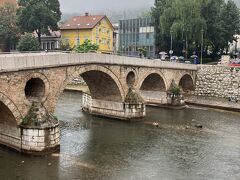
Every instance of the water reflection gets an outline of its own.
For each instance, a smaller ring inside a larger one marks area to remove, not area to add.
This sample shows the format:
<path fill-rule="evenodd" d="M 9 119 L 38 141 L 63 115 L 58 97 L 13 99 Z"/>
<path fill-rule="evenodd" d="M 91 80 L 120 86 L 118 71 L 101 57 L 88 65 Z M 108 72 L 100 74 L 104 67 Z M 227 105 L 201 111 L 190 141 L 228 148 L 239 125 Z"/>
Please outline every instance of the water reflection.
<path fill-rule="evenodd" d="M 240 131 L 239 114 L 203 109 L 188 109 L 180 111 L 174 111 L 165 109 L 153 108 L 148 108 L 148 115 L 143 123 L 130 123 L 91 116 L 81 112 L 81 94 L 69 92 L 65 92 L 60 99 L 56 110 L 56 114 L 60 120 L 61 130 L 61 153 L 39 158 L 23 156 L 0 147 L 0 175 L 1 179 L 33 179 L 62 179 L 110 179 L 114 180 L 123 179 L 214 179 L 240 179 Z M 198 123 L 203 124 L 203 129 L 198 129 L 193 126 Z M 160 128 L 150 125 L 154 122 L 159 123 Z"/>

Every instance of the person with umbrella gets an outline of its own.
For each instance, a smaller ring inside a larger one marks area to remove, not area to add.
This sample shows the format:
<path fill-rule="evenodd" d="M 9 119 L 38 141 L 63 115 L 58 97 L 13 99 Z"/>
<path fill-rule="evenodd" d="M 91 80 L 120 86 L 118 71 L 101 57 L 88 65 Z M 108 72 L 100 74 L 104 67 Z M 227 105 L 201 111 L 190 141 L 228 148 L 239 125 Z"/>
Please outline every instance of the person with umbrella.
<path fill-rule="evenodd" d="M 197 55 L 193 55 L 190 57 L 194 59 L 194 64 L 199 64 L 198 60 L 198 56 Z"/>
<path fill-rule="evenodd" d="M 163 51 L 159 53 L 160 57 L 161 60 L 165 60 L 166 58 L 167 53 Z"/>

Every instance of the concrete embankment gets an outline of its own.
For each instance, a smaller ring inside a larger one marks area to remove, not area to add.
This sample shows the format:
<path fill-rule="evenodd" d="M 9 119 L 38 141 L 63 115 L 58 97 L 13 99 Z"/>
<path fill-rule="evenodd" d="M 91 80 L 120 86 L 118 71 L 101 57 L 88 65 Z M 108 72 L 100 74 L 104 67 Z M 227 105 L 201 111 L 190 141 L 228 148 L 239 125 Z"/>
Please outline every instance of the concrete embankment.
<path fill-rule="evenodd" d="M 216 109 L 226 110 L 229 111 L 240 112 L 240 103 L 236 102 L 232 102 L 227 100 L 228 99 L 222 98 L 211 97 L 197 96 L 187 96 L 186 99 L 186 104 L 191 105 L 205 107 Z"/>

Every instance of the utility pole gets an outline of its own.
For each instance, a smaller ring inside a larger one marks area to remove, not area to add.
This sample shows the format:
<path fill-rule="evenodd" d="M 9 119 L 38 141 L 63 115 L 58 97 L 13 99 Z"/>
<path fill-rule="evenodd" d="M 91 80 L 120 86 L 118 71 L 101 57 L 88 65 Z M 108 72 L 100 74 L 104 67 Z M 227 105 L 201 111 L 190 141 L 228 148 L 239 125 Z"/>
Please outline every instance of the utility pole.
<path fill-rule="evenodd" d="M 201 33 L 201 65 L 203 62 L 203 42 L 204 30 L 202 28 Z"/>
<path fill-rule="evenodd" d="M 170 33 L 171 39 L 171 48 L 169 52 L 170 56 L 170 60 L 171 62 L 171 58 L 173 53 L 173 31 L 171 29 Z"/>
<path fill-rule="evenodd" d="M 79 47 L 80 43 L 80 24 L 77 24 L 78 28 L 78 37 L 77 44 Z"/>
<path fill-rule="evenodd" d="M 188 32 L 187 34 L 188 30 L 186 30 L 186 49 L 185 54 L 186 58 L 185 56 L 186 60 L 188 60 Z"/>

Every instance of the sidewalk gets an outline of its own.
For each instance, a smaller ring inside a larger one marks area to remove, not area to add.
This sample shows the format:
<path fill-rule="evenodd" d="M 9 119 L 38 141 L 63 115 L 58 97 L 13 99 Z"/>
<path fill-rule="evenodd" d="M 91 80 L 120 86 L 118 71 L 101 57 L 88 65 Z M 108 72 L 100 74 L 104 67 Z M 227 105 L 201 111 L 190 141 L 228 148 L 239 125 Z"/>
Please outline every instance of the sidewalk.
<path fill-rule="evenodd" d="M 240 112 L 240 103 L 238 102 L 239 103 L 234 102 L 230 102 L 226 99 L 222 98 L 209 97 L 197 96 L 186 96 L 186 104 L 190 105 L 194 105 L 206 107 L 220 109 L 231 111 L 238 112 Z"/>

